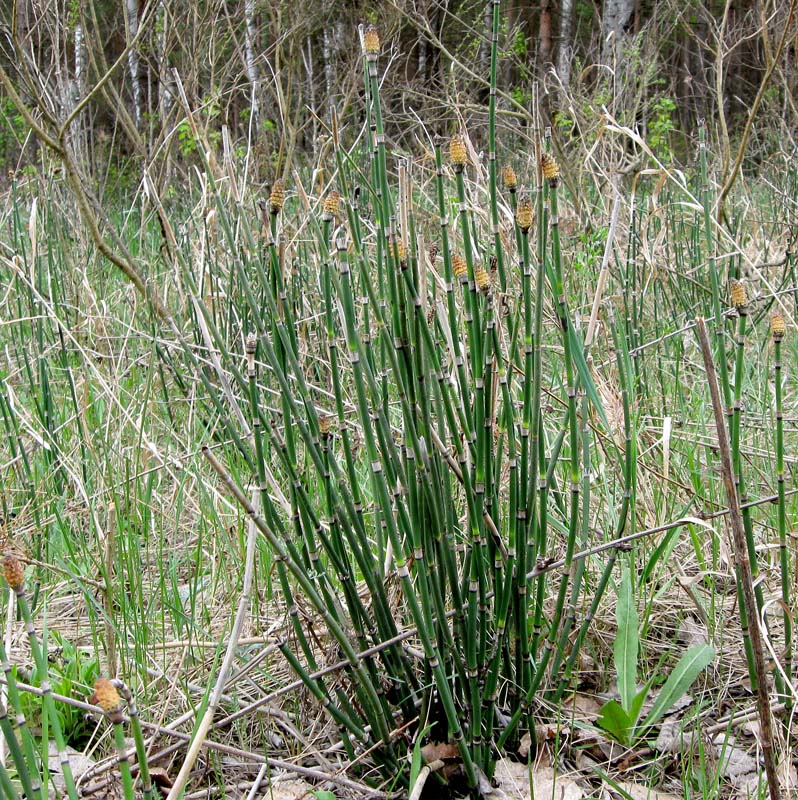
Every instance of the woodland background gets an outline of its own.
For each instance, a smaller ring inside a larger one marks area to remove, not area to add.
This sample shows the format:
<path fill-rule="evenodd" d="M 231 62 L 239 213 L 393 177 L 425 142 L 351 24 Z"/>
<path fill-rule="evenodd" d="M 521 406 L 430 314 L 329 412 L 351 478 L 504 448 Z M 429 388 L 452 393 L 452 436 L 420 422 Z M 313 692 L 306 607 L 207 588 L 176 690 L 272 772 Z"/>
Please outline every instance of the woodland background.
<path fill-rule="evenodd" d="M 136 161 L 156 165 L 157 184 L 171 183 L 198 146 L 180 105 L 179 82 L 210 146 L 220 144 L 223 128 L 230 148 L 248 156 L 256 180 L 268 181 L 305 158 L 315 162 L 327 142 L 332 109 L 342 119 L 362 106 L 363 79 L 357 24 L 378 23 L 388 47 L 382 86 L 387 131 L 395 147 L 418 151 L 418 122 L 431 134 L 451 135 L 456 124 L 450 109 L 457 108 L 477 146 L 484 144 L 489 72 L 490 4 L 474 2 L 272 2 L 212 0 L 167 2 L 7 0 L 0 14 L 0 61 L 22 99 L 39 106 L 40 114 L 62 120 L 79 109 L 68 135 L 83 168 L 101 191 L 126 189 L 141 176 Z M 795 95 L 798 78 L 792 5 L 782 0 L 707 2 L 610 0 L 525 3 L 503 2 L 498 109 L 501 140 L 531 124 L 534 95 L 562 143 L 575 138 L 589 144 L 599 138 L 608 111 L 619 124 L 636 129 L 662 159 L 685 160 L 694 150 L 696 122 L 710 118 L 726 173 L 735 154 L 733 146 L 756 116 L 758 122 L 748 153 L 755 160 L 789 142 L 798 118 Z M 0 87 L 0 162 L 8 171 L 36 162 L 36 143 L 4 87 Z M 628 172 L 630 153 L 614 152 L 610 161 Z"/>

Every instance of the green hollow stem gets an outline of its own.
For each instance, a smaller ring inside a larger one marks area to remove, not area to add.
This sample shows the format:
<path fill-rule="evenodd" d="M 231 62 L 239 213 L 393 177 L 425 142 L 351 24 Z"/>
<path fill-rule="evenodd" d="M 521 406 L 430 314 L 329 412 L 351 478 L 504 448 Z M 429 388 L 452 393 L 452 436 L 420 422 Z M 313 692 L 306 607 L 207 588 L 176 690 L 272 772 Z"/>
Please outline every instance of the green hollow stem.
<path fill-rule="evenodd" d="M 126 800 L 134 800 L 136 796 L 134 789 L 134 784 L 128 755 L 123 722 L 121 713 L 115 712 L 110 715 L 111 720 L 114 733 L 114 741 L 117 754 L 117 761 L 122 782 L 123 793 Z"/>
<path fill-rule="evenodd" d="M 0 636 L 0 659 L 8 694 L 8 704 L 14 716 L 10 719 L 11 723 L 12 737 L 7 737 L 11 753 L 26 797 L 33 798 L 44 797 L 38 758 L 35 751 L 34 742 L 23 711 L 22 701 L 17 684 L 15 670 L 7 655 L 3 638 Z M 21 745 L 21 753 L 17 753 L 11 743 L 11 738 L 17 746 Z"/>
<path fill-rule="evenodd" d="M 5 704 L 0 703 L 0 730 L 8 747 L 21 784 L 24 795 L 28 798 L 37 798 L 41 796 L 41 783 L 33 784 L 32 770 L 34 776 L 38 771 L 35 759 L 29 763 L 17 737 L 17 733 L 9 715 Z"/>
<path fill-rule="evenodd" d="M 523 354 L 523 387 L 520 465 L 519 473 L 520 481 L 517 520 L 517 555 L 519 576 L 515 601 L 516 641 L 516 662 L 520 667 L 519 688 L 522 694 L 528 693 L 532 682 L 532 674 L 528 626 L 528 585 L 524 577 L 528 571 L 529 541 L 531 521 L 534 514 L 534 489 L 530 492 L 527 477 L 537 466 L 538 456 L 535 445 L 534 410 L 540 403 L 535 401 L 534 388 L 536 383 L 534 330 L 537 310 L 533 307 L 531 283 L 532 269 L 528 230 L 521 233 L 523 276 L 524 337 Z"/>
<path fill-rule="evenodd" d="M 128 686 L 120 681 L 114 681 L 128 708 L 128 715 L 136 752 L 143 800 L 152 800 L 154 793 L 149 767 L 147 750 L 144 739 L 137 706 L 134 696 Z"/>
<path fill-rule="evenodd" d="M 0 763 L 0 788 L 2 791 L 2 796 L 11 800 L 19 800 L 19 795 L 15 787 L 5 766 Z"/>
<path fill-rule="evenodd" d="M 461 402 L 457 406 L 458 416 L 469 447 L 473 451 L 476 446 L 476 435 L 469 411 L 471 400 L 460 336 L 458 335 L 459 327 L 458 314 L 454 292 L 454 278 L 449 240 L 449 222 L 446 207 L 444 190 L 442 158 L 440 142 L 436 142 L 435 150 L 437 198 L 444 270 L 444 277 L 446 284 L 446 305 L 448 326 L 452 351 L 451 356 L 455 366 Z"/>
<path fill-rule="evenodd" d="M 40 686 L 42 690 L 42 702 L 49 719 L 58 753 L 59 761 L 67 793 L 71 800 L 77 800 L 77 792 L 66 746 L 65 738 L 57 712 L 48 677 L 48 661 L 36 633 L 24 586 L 14 587 L 18 606 L 24 621 L 27 635 L 40 680 Z"/>
<path fill-rule="evenodd" d="M 544 183 L 539 175 L 536 203 L 538 238 L 536 253 L 537 264 L 534 309 L 533 353 L 530 422 L 530 441 L 531 459 L 526 490 L 528 508 L 529 542 L 529 559 L 534 560 L 544 555 L 547 547 L 547 488 L 538 485 L 539 474 L 545 467 L 544 441 L 542 434 L 541 402 L 542 378 L 542 329 L 544 289 L 546 281 L 545 261 L 548 236 L 548 213 L 544 200 Z M 537 659 L 543 612 L 543 603 L 546 584 L 545 576 L 541 575 L 537 580 L 531 650 L 532 658 Z M 527 563 L 525 558 L 524 575 L 527 571 Z"/>

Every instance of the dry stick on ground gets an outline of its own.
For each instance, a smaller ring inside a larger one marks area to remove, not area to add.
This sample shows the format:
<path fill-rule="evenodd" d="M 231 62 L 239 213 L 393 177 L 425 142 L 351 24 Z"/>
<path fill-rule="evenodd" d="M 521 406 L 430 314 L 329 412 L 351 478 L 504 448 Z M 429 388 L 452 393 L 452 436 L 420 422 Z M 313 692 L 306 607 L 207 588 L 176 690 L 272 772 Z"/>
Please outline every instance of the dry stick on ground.
<path fill-rule="evenodd" d="M 771 800 L 780 800 L 779 780 L 776 769 L 773 747 L 772 719 L 767 684 L 767 674 L 757 605 L 755 600 L 752 576 L 740 507 L 734 480 L 729 442 L 725 422 L 725 414 L 722 404 L 706 322 L 700 317 L 695 321 L 709 386 L 721 460 L 721 470 L 729 504 L 729 515 L 735 559 L 737 563 L 745 607 L 748 615 L 749 631 L 753 651 L 758 688 L 757 699 L 760 715 L 761 742 Z"/>

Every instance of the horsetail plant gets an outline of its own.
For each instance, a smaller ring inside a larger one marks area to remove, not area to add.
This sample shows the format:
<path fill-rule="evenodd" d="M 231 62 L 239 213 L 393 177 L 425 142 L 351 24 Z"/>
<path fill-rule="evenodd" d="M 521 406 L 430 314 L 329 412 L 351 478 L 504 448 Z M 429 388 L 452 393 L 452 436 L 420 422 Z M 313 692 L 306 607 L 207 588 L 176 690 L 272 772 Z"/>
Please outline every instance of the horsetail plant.
<path fill-rule="evenodd" d="M 497 84 L 502 26 L 500 0 L 490 0 L 489 102 L 485 126 L 470 106 L 451 120 L 429 120 L 431 157 L 393 153 L 387 134 L 399 127 L 381 96 L 381 39 L 375 27 L 361 28 L 364 126 L 341 126 L 334 113 L 312 177 L 281 163 L 269 191 L 250 202 L 247 171 L 237 184 L 238 147 L 226 150 L 223 171 L 207 137 L 198 153 L 202 197 L 185 224 L 173 226 L 149 181 L 140 199 L 141 234 L 157 213 L 169 263 L 154 260 L 143 292 L 163 324 L 124 314 L 125 348 L 152 341 L 167 419 L 176 433 L 183 414 L 198 424 L 210 470 L 241 508 L 251 544 L 259 531 L 266 582 L 277 587 L 282 612 L 276 648 L 298 681 L 277 690 L 280 697 L 302 685 L 310 706 L 329 721 L 339 767 L 394 795 L 412 791 L 425 743 L 443 744 L 456 764 L 455 775 L 432 772 L 442 795 L 483 797 L 498 760 L 535 734 L 538 710 L 558 708 L 579 685 L 582 654 L 620 562 L 627 634 L 636 634 L 633 582 L 654 595 L 653 564 L 677 551 L 679 529 L 689 526 L 699 578 L 707 587 L 722 586 L 721 536 L 713 535 L 711 564 L 689 516 L 639 532 L 646 517 L 669 520 L 676 509 L 714 520 L 731 512 L 716 490 L 715 437 L 696 447 L 689 410 L 696 368 L 685 333 L 698 308 L 707 316 L 713 342 L 702 348 L 718 364 L 721 397 L 712 407 L 729 428 L 733 493 L 742 504 L 734 551 L 752 565 L 755 600 L 739 604 L 753 688 L 766 693 L 751 645 L 768 575 L 754 536 L 758 501 L 744 502 L 768 481 L 757 474 L 761 449 L 748 447 L 757 430 L 743 404 L 756 398 L 745 336 L 758 326 L 741 283 L 731 283 L 731 303 L 721 298 L 728 276 L 741 274 L 747 243 L 742 216 L 723 229 L 713 217 L 705 128 L 700 131 L 699 207 L 683 200 L 681 174 L 637 170 L 629 229 L 607 235 L 605 259 L 618 255 L 618 323 L 600 277 L 586 337 L 582 330 L 602 228 L 587 227 L 596 195 L 566 194 L 572 175 L 553 158 L 552 135 L 527 118 L 517 154 L 499 142 L 500 123 L 524 117 L 520 103 L 506 116 Z M 78 577 L 87 562 L 62 518 L 80 517 L 111 490 L 116 453 L 106 458 L 79 427 L 102 407 L 93 369 L 71 373 L 83 353 L 64 344 L 71 328 L 91 342 L 102 326 L 67 297 L 64 274 L 36 242 L 55 217 L 34 204 L 27 234 L 0 263 L 9 287 L 9 375 L 0 380 L 0 402 L 10 488 L 1 501 L 4 522 L 24 508 L 34 524 L 14 523 L 14 536 L 36 531 L 31 562 Z M 46 800 L 48 735 L 66 757 L 42 654 L 33 650 L 42 690 L 22 685 L 0 640 L 8 703 L 0 706 L 0 731 L 8 744 L 9 762 L 0 766 L 0 794 Z M 791 711 L 792 636 L 786 440 L 790 435 L 782 368 L 783 317 L 771 318 L 776 380 L 773 444 L 785 654 L 776 689 Z M 145 746 L 131 693 L 120 682 L 100 681 L 96 694 L 114 729 L 125 797 L 153 796 Z M 105 606 L 108 633 L 146 622 L 166 604 L 142 604 L 144 580 L 136 580 L 136 598 Z M 148 532 L 157 494 L 127 499 L 132 473 L 117 504 L 131 532 Z M 91 235 L 105 256 L 123 246 L 129 222 L 118 228 L 99 220 Z M 21 691 L 42 691 L 44 730 L 41 742 L 21 711 Z M 18 562 L 6 570 L 29 634 L 35 640 Z M 666 531 L 640 574 L 632 540 Z M 148 289 L 178 269 L 178 289 L 169 293 L 175 316 Z M 50 488 L 70 496 L 75 477 L 83 481 L 81 504 L 46 507 Z M 124 751 L 123 700 L 138 754 L 140 779 Z M 181 482 L 167 463 L 147 470 L 147 484 Z M 218 600 L 231 585 L 215 560 L 207 565 Z M 795 259 L 788 248 L 778 292 L 795 283 Z M 616 412 L 608 422 L 592 378 L 599 376 Z M 150 652 L 138 634 L 128 671 Z M 583 231 L 570 247 L 560 214 Z M 62 414 L 58 386 L 70 392 L 74 413 Z M 212 519 L 230 514 L 211 488 Z M 663 437 L 638 448 L 638 433 L 649 438 L 661 419 Z M 216 551 L 229 567 L 240 558 L 235 546 Z M 714 589 L 705 621 L 711 633 L 717 624 Z M 638 470 L 660 477 L 636 492 Z M 198 752 L 208 729 L 195 728 L 191 751 Z M 117 398 L 130 422 L 127 384 Z M 175 385 L 188 401 L 185 412 L 170 394 Z M 106 572 L 122 574 L 109 547 Z M 628 699 L 635 675 L 628 671 L 622 692 Z M 54 370 L 48 354 L 59 350 L 63 361 Z M 686 482 L 671 466 L 689 463 Z M 79 299 L 95 277 L 84 272 Z M 740 252 L 721 256 L 733 239 Z M 208 618 L 188 623 L 193 635 Z M 25 227 L 15 207 L 13 229 Z"/>
<path fill-rule="evenodd" d="M 787 543 L 787 529 L 784 454 L 784 429 L 782 355 L 781 349 L 786 330 L 786 326 L 783 314 L 779 311 L 774 311 L 770 318 L 770 331 L 773 342 L 774 355 L 775 439 L 777 494 L 777 529 L 779 540 L 779 547 L 781 579 L 781 598 L 784 608 L 784 645 L 783 666 L 787 685 L 791 684 L 793 651 L 792 638 L 792 618 L 790 612 L 790 585 L 791 581 L 790 558 Z M 788 690 L 785 694 L 785 703 L 788 719 L 794 703 L 793 693 Z"/>
<path fill-rule="evenodd" d="M 24 568 L 19 559 L 11 552 L 3 557 L 3 576 L 10 589 L 14 592 L 17 604 L 25 624 L 25 629 L 39 677 L 43 704 L 57 749 L 66 791 L 71 800 L 77 800 L 77 792 L 71 766 L 67 752 L 65 738 L 57 712 L 48 677 L 48 660 L 37 635 L 25 589 Z M 35 768 L 35 760 L 28 758 L 28 769 Z"/>
<path fill-rule="evenodd" d="M 379 36 L 371 28 L 362 33 L 368 121 L 372 133 L 368 169 L 361 170 L 343 145 L 334 120 L 335 188 L 317 208 L 318 295 L 323 335 L 326 387 L 314 385 L 295 335 L 298 319 L 284 292 L 285 249 L 277 243 L 287 207 L 269 200 L 269 242 L 234 262 L 244 304 L 238 315 L 252 319 L 253 331 L 245 341 L 246 373 L 233 372 L 248 401 L 249 457 L 259 486 L 254 504 L 209 449 L 203 451 L 219 477 L 271 545 L 289 623 L 281 648 L 286 660 L 340 730 L 346 752 L 354 762 L 367 753 L 387 771 L 408 780 L 400 766 L 405 731 L 456 745 L 463 782 L 475 798 L 504 746 L 533 728 L 535 693 L 550 681 L 560 687 L 559 667 L 573 668 L 590 619 L 580 619 L 582 578 L 571 584 L 570 567 L 576 543 L 587 538 L 590 492 L 578 493 L 595 453 L 588 425 L 578 428 L 577 392 L 590 381 L 565 302 L 565 274 L 559 240 L 556 164 L 549 155 L 541 159 L 535 206 L 526 191 L 513 203 L 516 250 L 501 230 L 491 194 L 490 235 L 483 239 L 469 180 L 469 146 L 464 132 L 448 140 L 449 170 L 444 165 L 442 140 L 434 142 L 439 241 L 431 243 L 442 259 L 442 281 L 430 273 L 418 243 L 419 220 L 410 200 L 413 176 L 402 161 L 397 195 L 390 188 L 378 79 Z M 347 682 L 319 677 L 315 634 L 296 613 L 299 595 L 345 658 Z M 559 578 L 555 613 L 546 610 L 547 572 L 531 573 L 564 545 L 568 565 Z M 543 359 L 547 333 L 543 324 L 550 285 L 564 356 Z M 541 400 L 550 380 L 565 410 L 548 420 Z M 519 182 L 513 171 L 504 170 L 504 187 L 514 195 Z M 403 648 L 397 639 L 410 625 L 417 647 Z M 278 503 L 271 488 L 282 480 L 290 499 Z M 586 391 L 581 403 L 584 423 L 595 400 Z M 602 573 L 599 596 L 608 584 L 614 557 Z M 570 504 L 560 500 L 562 480 L 573 492 Z M 366 198 L 372 205 L 374 227 L 364 218 Z M 450 228 L 451 195 L 456 197 L 456 224 Z M 279 411 L 268 407 L 271 392 L 279 394 Z M 489 176 L 498 203 L 496 164 Z M 578 630 L 576 646 L 569 644 L 571 630 Z M 339 211 L 345 222 L 332 233 Z M 553 376 L 563 368 L 564 384 Z"/>
<path fill-rule="evenodd" d="M 117 761 L 119 768 L 125 800 L 135 800 L 134 787 L 124 731 L 124 715 L 122 711 L 122 700 L 118 691 L 113 682 L 107 678 L 99 678 L 95 683 L 92 701 L 103 710 L 114 730 L 114 741 L 117 753 Z M 150 786 L 148 797 L 152 796 L 151 788 Z"/>
<path fill-rule="evenodd" d="M 112 682 L 127 706 L 130 726 L 132 732 L 141 782 L 141 789 L 144 800 L 152 800 L 154 793 L 149 767 L 147 750 L 145 744 L 137 705 L 131 689 L 122 681 L 117 679 Z"/>
<path fill-rule="evenodd" d="M 0 656 L 8 702 L 0 705 L 0 729 L 9 748 L 23 792 L 27 798 L 43 798 L 42 779 L 38 757 L 35 751 L 33 738 L 24 712 L 15 672 L 7 654 L 3 637 L 0 637 Z M 9 710 L 14 716 L 10 717 Z"/>
<path fill-rule="evenodd" d="M 764 603 L 763 591 L 759 579 L 759 569 L 750 510 L 746 506 L 747 498 L 743 473 L 743 465 L 741 441 L 742 389 L 745 372 L 745 337 L 748 312 L 748 299 L 746 285 L 741 280 L 731 279 L 729 290 L 729 299 L 738 316 L 738 326 L 735 340 L 736 352 L 734 367 L 734 382 L 732 388 L 732 405 L 728 414 L 729 435 L 736 490 L 740 503 L 750 566 L 754 581 L 754 588 L 758 609 L 760 613 Z M 748 622 L 745 618 L 747 611 L 744 604 L 740 602 L 741 625 L 747 630 Z M 750 675 L 754 689 L 757 683 L 757 674 L 753 671 Z M 782 680 L 778 677 L 779 685 Z"/>

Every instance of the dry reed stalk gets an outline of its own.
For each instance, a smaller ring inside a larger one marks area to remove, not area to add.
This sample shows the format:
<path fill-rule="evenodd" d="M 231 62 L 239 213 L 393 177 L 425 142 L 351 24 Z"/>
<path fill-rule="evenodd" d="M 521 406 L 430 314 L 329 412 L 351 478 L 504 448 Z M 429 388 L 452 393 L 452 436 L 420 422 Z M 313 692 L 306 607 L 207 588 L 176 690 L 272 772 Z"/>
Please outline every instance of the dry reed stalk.
<path fill-rule="evenodd" d="M 757 703 L 759 711 L 762 749 L 771 800 L 780 800 L 779 780 L 773 750 L 772 718 L 767 683 L 767 674 L 758 609 L 754 592 L 753 579 L 740 506 L 734 479 L 730 446 L 725 423 L 725 414 L 721 398 L 708 331 L 703 318 L 697 318 L 696 326 L 709 386 L 721 460 L 721 471 L 729 503 L 729 515 L 735 559 L 738 568 L 744 601 L 748 616 L 749 633 L 754 655 L 757 683 Z"/>

